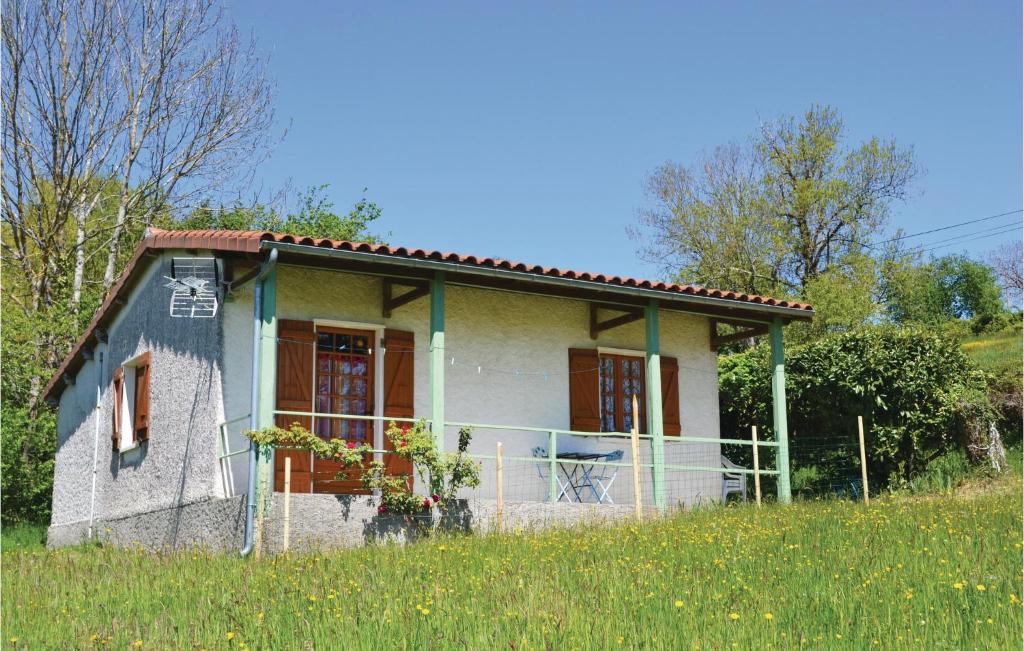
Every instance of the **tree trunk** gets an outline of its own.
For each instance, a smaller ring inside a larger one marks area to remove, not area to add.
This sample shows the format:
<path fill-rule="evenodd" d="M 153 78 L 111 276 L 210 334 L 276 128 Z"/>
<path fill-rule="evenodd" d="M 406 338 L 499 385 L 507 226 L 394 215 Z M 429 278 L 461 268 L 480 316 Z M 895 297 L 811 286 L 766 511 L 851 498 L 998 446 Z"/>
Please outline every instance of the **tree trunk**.
<path fill-rule="evenodd" d="M 86 221 L 88 211 L 84 202 L 79 202 L 76 209 L 75 265 L 74 269 L 71 302 L 70 307 L 72 314 L 78 315 L 80 307 L 84 277 L 85 259 Z"/>

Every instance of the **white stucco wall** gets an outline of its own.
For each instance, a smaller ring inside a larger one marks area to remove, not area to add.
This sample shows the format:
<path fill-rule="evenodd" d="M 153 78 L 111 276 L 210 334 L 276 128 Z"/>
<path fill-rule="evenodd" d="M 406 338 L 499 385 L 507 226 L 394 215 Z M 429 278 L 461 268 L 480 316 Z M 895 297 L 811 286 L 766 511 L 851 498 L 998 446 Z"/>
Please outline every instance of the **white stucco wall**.
<path fill-rule="evenodd" d="M 170 273 L 170 257 L 185 253 L 170 251 L 149 261 L 135 289 L 108 329 L 108 342 L 97 347 L 93 359 L 80 369 L 73 385 L 66 387 L 60 397 L 51 526 L 58 527 L 89 520 L 91 511 L 94 447 L 96 454 L 95 506 L 91 513 L 97 520 L 117 518 L 217 498 L 216 424 L 222 419 L 220 371 L 221 319 L 172 319 L 168 313 L 171 292 L 162 276 Z M 112 451 L 112 375 L 120 365 L 144 352 L 150 352 L 150 403 L 151 423 L 149 440 L 124 453 Z M 96 405 L 97 382 L 100 390 L 99 409 Z"/>
<path fill-rule="evenodd" d="M 446 420 L 569 430 L 568 348 L 605 347 L 644 351 L 644 323 L 640 321 L 601 333 L 597 342 L 589 339 L 589 314 L 586 302 L 449 285 L 446 291 Z M 288 319 L 341 321 L 408 330 L 415 333 L 415 405 L 418 416 L 430 417 L 428 349 L 429 299 L 421 298 L 396 310 L 389 320 L 381 316 L 381 279 L 377 277 L 280 265 L 278 271 L 278 317 Z M 679 359 L 682 436 L 719 437 L 716 355 L 709 348 L 710 331 L 707 318 L 662 310 L 661 315 L 661 353 Z M 229 417 L 248 413 L 252 296 L 246 292 L 224 306 L 224 412 Z M 670 503 L 691 504 L 700 499 L 718 499 L 721 478 L 719 474 L 671 472 L 666 476 Z M 496 441 L 502 440 L 508 457 L 530 456 L 531 447 L 548 444 L 546 434 L 477 429 L 470 451 L 493 455 Z M 506 499 L 544 499 L 548 483 L 537 475 L 536 463 L 506 463 Z M 667 438 L 666 462 L 711 467 L 718 466 L 718 444 L 686 444 Z M 564 436 L 558 440 L 558 450 L 624 450 L 629 461 L 629 441 L 607 437 L 598 439 Z M 625 503 L 632 499 L 630 470 L 623 468 L 615 483 L 614 500 Z M 484 463 L 484 484 L 476 493 L 480 496 L 494 495 L 493 465 Z M 457 431 L 450 427 L 446 437 L 448 450 L 456 447 Z M 645 502 L 651 493 L 648 470 L 643 471 Z M 642 442 L 644 462 L 649 461 L 649 444 Z"/>

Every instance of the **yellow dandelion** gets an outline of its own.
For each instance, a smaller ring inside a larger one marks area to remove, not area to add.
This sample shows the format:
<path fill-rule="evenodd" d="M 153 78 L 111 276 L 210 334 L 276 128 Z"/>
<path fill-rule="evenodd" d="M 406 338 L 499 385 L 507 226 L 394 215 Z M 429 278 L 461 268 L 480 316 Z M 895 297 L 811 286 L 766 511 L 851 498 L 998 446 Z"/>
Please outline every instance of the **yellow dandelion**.
<path fill-rule="evenodd" d="M 226 639 L 229 641 L 235 638 L 235 633 L 232 631 L 228 631 L 226 634 Z"/>
<path fill-rule="evenodd" d="M 142 648 L 144 642 L 140 639 L 136 639 L 132 644 L 133 649 L 134 648 Z"/>
<path fill-rule="evenodd" d="M 676 608 L 681 608 L 684 604 L 685 603 L 681 600 L 677 599 L 678 600 L 675 600 L 674 604 Z"/>
<path fill-rule="evenodd" d="M 735 621 L 739 619 L 740 617 L 738 613 L 733 612 L 729 614 L 729 616 L 730 620 Z"/>
<path fill-rule="evenodd" d="M 773 613 L 769 612 L 765 612 L 763 616 L 765 620 L 766 620 L 770 621 L 774 619 Z"/>
<path fill-rule="evenodd" d="M 987 589 L 986 588 L 983 584 L 977 584 L 976 587 L 977 591 L 982 592 L 983 592 Z"/>
<path fill-rule="evenodd" d="M 962 590 L 965 587 L 963 582 L 957 582 L 953 584 L 953 587 L 958 590 Z"/>
<path fill-rule="evenodd" d="M 430 609 L 428 608 L 423 608 L 420 612 L 421 612 L 421 614 L 425 616 L 430 614 Z"/>

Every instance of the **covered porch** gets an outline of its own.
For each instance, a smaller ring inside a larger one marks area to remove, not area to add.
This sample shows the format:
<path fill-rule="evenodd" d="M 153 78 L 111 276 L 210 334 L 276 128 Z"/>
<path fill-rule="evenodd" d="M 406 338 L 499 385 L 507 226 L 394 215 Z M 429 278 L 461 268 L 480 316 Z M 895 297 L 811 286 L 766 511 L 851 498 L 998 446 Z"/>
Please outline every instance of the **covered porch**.
<path fill-rule="evenodd" d="M 717 426 L 694 422 L 686 381 L 691 375 L 706 384 L 714 367 L 701 357 L 698 364 L 680 354 L 679 330 L 704 329 L 697 342 L 713 361 L 714 348 L 735 338 L 769 334 L 774 360 L 772 440 L 759 441 L 762 475 L 777 475 L 778 501 L 790 501 L 787 446 L 782 327 L 792 318 L 808 318 L 796 309 L 667 291 L 656 287 L 609 285 L 597 279 L 567 278 L 526 269 L 478 268 L 453 260 L 413 259 L 279 241 L 263 242 L 268 259 L 253 302 L 258 332 L 254 422 L 257 428 L 297 421 L 321 435 L 340 436 L 336 423 L 344 423 L 346 435 L 357 433 L 372 443 L 376 458 L 393 456 L 383 436 L 384 423 L 427 420 L 439 449 L 454 449 L 460 427 L 474 429 L 469 454 L 481 463 L 483 484 L 463 497 L 490 500 L 500 492 L 512 502 L 631 504 L 635 497 L 630 429 L 638 424 L 641 446 L 635 461 L 641 470 L 640 496 L 645 506 L 661 509 L 721 500 L 723 476 L 754 473 L 752 469 L 724 468 L 721 462 L 721 445 L 753 445 L 749 439 L 720 438 Z M 377 315 L 350 321 L 344 308 L 337 315 L 320 310 L 314 320 L 306 345 L 316 348 L 322 331 L 355 336 L 366 327 L 369 341 L 355 352 L 373 360 L 367 373 L 383 373 L 407 356 L 422 361 L 407 375 L 418 396 L 404 399 L 376 379 L 375 408 L 347 409 L 323 408 L 319 394 L 282 402 L 282 340 L 295 342 L 294 283 L 287 278 L 297 268 L 328 282 L 358 277 L 366 289 L 357 302 Z M 293 470 L 309 472 L 308 492 L 359 492 L 352 487 L 328 483 L 337 470 L 299 461 L 293 451 L 259 455 L 262 500 L 283 487 L 283 458 L 291 455 Z M 547 344 L 533 341 L 561 327 L 573 334 L 559 363 L 536 363 L 530 352 Z M 424 328 L 407 339 L 395 338 L 391 322 L 404 311 L 418 311 Z M 466 334 L 490 328 L 501 351 L 488 351 Z M 645 389 L 674 384 L 683 421 L 660 392 Z M 543 307 L 524 316 L 515 311 L 516 297 L 528 297 Z M 581 404 L 573 383 L 592 385 L 596 390 L 584 397 L 600 404 Z M 504 480 L 497 485 L 495 458 L 499 440 L 503 445 Z M 636 415 L 625 398 L 635 393 L 640 399 Z M 739 329 L 724 336 L 717 332 L 721 322 Z M 573 357 L 572 349 L 581 350 L 591 341 L 591 352 Z M 225 445 L 224 456 L 241 454 Z M 503 332 L 494 332 L 494 323 L 503 323 Z"/>

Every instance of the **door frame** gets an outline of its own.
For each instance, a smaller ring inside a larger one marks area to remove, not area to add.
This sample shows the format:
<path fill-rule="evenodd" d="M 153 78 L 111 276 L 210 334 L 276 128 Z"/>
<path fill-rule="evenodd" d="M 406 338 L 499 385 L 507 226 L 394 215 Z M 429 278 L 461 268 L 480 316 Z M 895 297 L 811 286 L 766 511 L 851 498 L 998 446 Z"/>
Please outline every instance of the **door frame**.
<path fill-rule="evenodd" d="M 373 416 L 382 416 L 384 407 L 384 388 L 383 365 L 380 361 L 380 355 L 376 354 L 382 348 L 381 344 L 386 326 L 382 324 L 353 321 L 325 319 L 315 319 L 313 320 L 314 328 L 314 336 L 320 327 L 359 330 L 373 332 L 373 343 L 371 347 L 373 363 L 374 402 L 373 409 Z M 374 420 L 373 425 L 373 446 L 377 451 L 384 448 L 384 420 Z M 316 397 L 316 382 L 317 364 L 314 356 L 313 375 L 310 380 L 313 386 L 311 411 L 315 413 Z M 383 453 L 375 452 L 373 456 L 375 461 L 383 461 Z"/>

